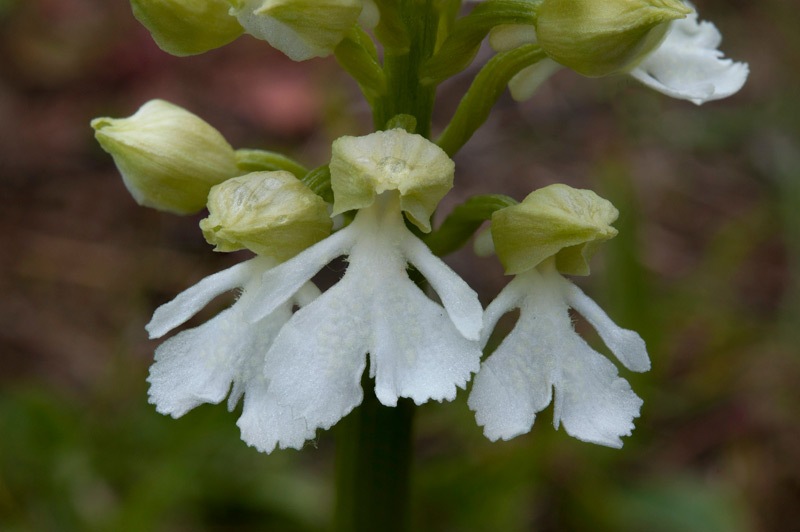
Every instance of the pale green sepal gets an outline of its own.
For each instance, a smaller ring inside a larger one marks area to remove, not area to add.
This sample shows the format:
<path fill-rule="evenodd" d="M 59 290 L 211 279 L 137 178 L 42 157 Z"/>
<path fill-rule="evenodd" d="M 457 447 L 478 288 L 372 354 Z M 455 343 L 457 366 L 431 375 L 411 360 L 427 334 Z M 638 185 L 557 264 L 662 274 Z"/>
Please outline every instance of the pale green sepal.
<path fill-rule="evenodd" d="M 642 60 L 659 45 L 665 36 L 671 21 L 685 17 L 692 10 L 680 0 L 544 0 L 539 8 L 536 30 L 538 42 L 550 58 L 584 75 L 594 77 L 626 72 Z"/>
<path fill-rule="evenodd" d="M 282 154 L 265 150 L 253 149 L 240 149 L 235 152 L 237 166 L 241 174 L 260 171 L 273 171 L 284 170 L 292 173 L 299 179 L 307 174 L 308 170 L 298 162 Z"/>
<path fill-rule="evenodd" d="M 386 128 L 388 130 L 401 128 L 409 133 L 415 133 L 417 128 L 417 119 L 412 115 L 400 113 L 394 116 L 387 121 Z"/>
<path fill-rule="evenodd" d="M 332 223 L 324 201 L 301 183 L 294 175 L 285 171 L 256 172 L 234 178 L 212 188 L 208 200 L 209 216 L 199 223 L 207 242 L 215 246 L 215 251 L 234 251 L 246 248 L 262 256 L 270 257 L 282 262 L 323 239 L 330 234 Z"/>
<path fill-rule="evenodd" d="M 258 39 L 266 41 L 295 61 L 301 61 L 317 57 L 325 57 L 331 54 L 352 27 L 357 24 L 362 8 L 362 0 L 228 0 L 231 5 L 230 14 L 236 17 L 247 33 Z"/>
<path fill-rule="evenodd" d="M 497 52 L 502 52 L 512 50 L 521 46 L 537 42 L 536 31 L 534 25 L 522 24 L 504 24 L 493 27 L 489 34 L 489 42 L 493 50 Z"/>
<path fill-rule="evenodd" d="M 430 232 L 430 217 L 441 199 L 453 187 L 454 163 L 442 149 L 420 135 L 409 133 L 402 129 L 393 129 L 359 137 L 344 136 L 333 142 L 330 166 L 331 184 L 334 194 L 334 215 L 371 205 L 376 195 L 389 190 L 397 190 L 400 195 L 400 206 L 411 222 L 424 232 Z"/>
<path fill-rule="evenodd" d="M 575 189 L 563 184 L 554 184 L 535 191 L 526 197 L 520 204 L 496 211 L 493 215 L 491 229 L 496 252 L 505 269 L 507 274 L 518 274 L 534 267 L 550 257 L 555 256 L 556 266 L 561 273 L 586 276 L 589 272 L 588 261 L 600 243 L 613 237 L 618 233 L 610 224 L 616 220 L 618 212 L 612 204 L 591 191 Z"/>
<path fill-rule="evenodd" d="M 103 117 L 92 120 L 95 136 L 102 148 L 112 156 L 130 193 L 139 204 L 178 214 L 191 214 L 205 207 L 209 188 L 239 174 L 234 150 L 217 130 L 195 115 L 177 106 L 162 100 L 152 100 L 144 104 L 133 116 L 118 119 Z"/>
<path fill-rule="evenodd" d="M 137 20 L 148 29 L 157 45 L 163 50 L 173 55 L 180 56 L 196 55 L 229 43 L 241 35 L 244 30 L 235 18 L 229 15 L 228 11 L 230 6 L 226 0 L 131 0 L 132 11 Z"/>
<path fill-rule="evenodd" d="M 301 178 L 301 182 L 309 189 L 320 197 L 327 203 L 332 204 L 334 200 L 331 185 L 331 177 L 329 165 L 323 165 L 309 171 L 306 175 Z"/>
<path fill-rule="evenodd" d="M 375 36 L 382 45 L 385 51 L 386 55 L 399 55 L 408 54 L 410 47 L 410 39 L 407 27 L 403 19 L 400 3 L 396 0 L 375 0 L 375 4 L 379 12 L 378 21 L 374 29 Z"/>

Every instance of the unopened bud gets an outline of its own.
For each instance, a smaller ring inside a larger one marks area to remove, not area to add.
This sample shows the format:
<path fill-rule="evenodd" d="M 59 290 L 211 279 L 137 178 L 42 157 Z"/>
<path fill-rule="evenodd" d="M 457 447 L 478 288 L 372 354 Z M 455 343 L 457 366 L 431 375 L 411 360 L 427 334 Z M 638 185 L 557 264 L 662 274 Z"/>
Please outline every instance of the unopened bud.
<path fill-rule="evenodd" d="M 362 0 L 228 0 L 232 6 L 231 12 L 245 29 L 247 33 L 258 39 L 264 40 L 293 60 L 301 61 L 316 57 L 324 57 L 330 55 L 345 36 L 357 23 L 362 9 Z"/>
<path fill-rule="evenodd" d="M 234 150 L 217 130 L 195 115 L 177 106 L 161 100 L 152 100 L 144 105 L 130 118 L 96 118 L 91 123 L 100 146 L 112 156 L 130 193 L 139 204 L 179 214 L 190 214 L 200 210 L 205 206 L 209 189 L 214 185 L 239 174 Z"/>
<path fill-rule="evenodd" d="M 216 246 L 215 250 L 226 252 L 247 248 L 260 255 L 285 261 L 329 235 L 332 225 L 326 203 L 298 180 L 294 175 L 286 171 L 252 173 L 230 179 L 212 188 L 208 200 L 209 216 L 200 222 L 200 227 L 207 241 Z"/>
<path fill-rule="evenodd" d="M 537 39 L 542 48 L 553 60 L 586 76 L 603 76 L 627 71 L 634 67 L 659 45 L 665 36 L 671 21 L 685 17 L 692 10 L 679 0 L 543 0 L 539 7 L 536 28 Z"/>
<path fill-rule="evenodd" d="M 232 41 L 242 34 L 244 30 L 235 18 L 229 14 L 230 5 L 227 0 L 131 0 L 133 14 L 150 32 L 154 40 L 161 49 L 176 56 L 186 56 L 199 54 L 222 46 Z"/>

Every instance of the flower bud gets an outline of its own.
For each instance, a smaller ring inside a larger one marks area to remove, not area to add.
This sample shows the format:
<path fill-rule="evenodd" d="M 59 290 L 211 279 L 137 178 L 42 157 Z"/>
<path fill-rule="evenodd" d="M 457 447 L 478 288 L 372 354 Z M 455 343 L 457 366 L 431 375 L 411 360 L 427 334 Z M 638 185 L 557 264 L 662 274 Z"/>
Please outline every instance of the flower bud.
<path fill-rule="evenodd" d="M 130 118 L 96 118 L 91 123 L 100 146 L 112 156 L 130 193 L 139 204 L 179 214 L 187 214 L 199 211 L 205 206 L 209 190 L 212 186 L 238 174 L 235 152 L 219 132 L 197 116 L 179 107 L 162 100 L 152 100 L 144 105 Z"/>
<path fill-rule="evenodd" d="M 227 0 L 130 0 L 134 16 L 148 29 L 157 45 L 164 51 L 177 56 L 196 55 L 229 43 L 238 37 L 244 32 L 237 19 L 229 14 L 230 5 Z"/>
<path fill-rule="evenodd" d="M 346 34 L 358 21 L 362 8 L 362 0 L 228 0 L 232 6 L 230 13 L 235 16 L 248 33 L 258 39 L 264 40 L 293 60 L 301 61 L 316 57 L 324 57 L 330 55 Z"/>
<path fill-rule="evenodd" d="M 562 273 L 576 275 L 589 275 L 589 260 L 602 242 L 614 237 L 618 232 L 610 225 L 618 216 L 618 211 L 610 202 L 598 196 L 592 191 L 575 189 L 563 184 L 554 184 L 535 191 L 529 195 L 519 204 L 496 211 L 492 217 L 491 231 L 497 255 L 504 266 L 507 274 L 517 274 L 534 267 L 550 257 L 555 256 L 556 268 Z"/>
<path fill-rule="evenodd" d="M 342 137 L 333 142 L 330 166 L 331 184 L 334 194 L 334 215 L 350 210 L 363 208 L 372 204 L 375 196 L 389 190 L 397 190 L 400 195 L 400 205 L 411 221 L 424 232 L 430 232 L 430 217 L 441 199 L 453 187 L 454 163 L 440 147 L 419 135 L 409 133 L 402 129 L 394 129 L 387 131 L 380 131 L 361 137 Z"/>
<path fill-rule="evenodd" d="M 586 76 L 603 76 L 627 71 L 634 67 L 660 44 L 667 32 L 670 21 L 682 18 L 692 10 L 679 0 L 543 0 L 538 9 L 538 18 L 536 28 L 537 38 L 542 48 L 553 60 Z"/>
<path fill-rule="evenodd" d="M 230 179 L 212 188 L 208 200 L 209 216 L 199 223 L 207 242 L 216 246 L 215 251 L 233 251 L 246 248 L 260 255 L 274 258 L 282 262 L 326 237 L 330 234 L 332 223 L 325 202 L 304 185 L 292 174 L 286 171 L 253 172 Z"/>

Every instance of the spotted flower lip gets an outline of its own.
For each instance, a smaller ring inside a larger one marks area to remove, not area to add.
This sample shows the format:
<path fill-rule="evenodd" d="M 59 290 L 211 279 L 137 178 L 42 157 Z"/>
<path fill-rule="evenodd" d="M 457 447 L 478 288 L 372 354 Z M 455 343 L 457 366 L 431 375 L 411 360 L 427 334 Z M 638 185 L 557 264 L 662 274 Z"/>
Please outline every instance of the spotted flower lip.
<path fill-rule="evenodd" d="M 577 287 L 562 277 L 555 268 L 554 260 L 550 259 L 541 265 L 517 275 L 488 307 L 484 317 L 485 326 L 481 344 L 487 343 L 489 333 L 502 315 L 515 308 L 520 308 L 520 316 L 514 328 L 482 365 L 474 380 L 468 403 L 489 440 L 507 440 L 530 431 L 537 414 L 555 399 L 553 426 L 563 425 L 567 433 L 581 440 L 616 448 L 622 447 L 621 436 L 631 435 L 634 418 L 638 417 L 642 401 L 632 390 L 628 382 L 620 377 L 614 364 L 591 348 L 574 330 L 568 309 L 572 308 L 584 316 L 624 366 L 633 371 L 648 371 L 650 364 L 643 340 L 634 332 L 616 326 L 601 309 Z"/>

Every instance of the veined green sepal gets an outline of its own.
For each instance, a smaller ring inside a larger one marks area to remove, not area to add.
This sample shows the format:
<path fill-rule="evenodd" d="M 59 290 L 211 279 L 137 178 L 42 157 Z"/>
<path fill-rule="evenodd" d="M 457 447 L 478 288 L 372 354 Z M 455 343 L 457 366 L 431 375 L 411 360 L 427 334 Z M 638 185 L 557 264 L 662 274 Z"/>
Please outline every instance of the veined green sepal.
<path fill-rule="evenodd" d="M 266 41 L 295 61 L 301 61 L 316 57 L 325 57 L 331 54 L 348 32 L 358 22 L 362 7 L 362 0 L 228 0 L 232 7 L 230 13 L 236 17 L 247 33 L 258 39 Z"/>
<path fill-rule="evenodd" d="M 518 274 L 536 266 L 550 257 L 555 256 L 556 268 L 562 273 L 576 275 L 589 275 L 589 259 L 602 242 L 614 237 L 618 232 L 610 225 L 618 218 L 618 211 L 611 203 L 589 190 L 580 190 L 561 184 L 554 184 L 535 191 L 526 197 L 520 204 L 496 211 L 492 216 L 491 232 L 496 252 L 508 275 Z"/>
<path fill-rule="evenodd" d="M 536 26 L 537 39 L 542 48 L 553 60 L 584 75 L 594 77 L 624 72 L 634 67 L 659 45 L 665 36 L 671 21 L 684 17 L 693 10 L 679 0 L 544 0 L 539 7 L 538 18 Z"/>
<path fill-rule="evenodd" d="M 139 204 L 178 214 L 190 214 L 201 210 L 205 205 L 211 187 L 241 173 L 238 169 L 234 150 L 217 130 L 195 115 L 182 108 L 162 100 L 150 100 L 130 117 L 117 119 L 104 117 L 92 120 L 95 136 L 102 148 L 112 156 L 130 193 Z"/>
<path fill-rule="evenodd" d="M 241 35 L 244 31 L 238 21 L 228 13 L 230 6 L 227 0 L 131 0 L 132 11 L 137 20 L 148 29 L 157 45 L 163 50 L 173 55 L 180 56 L 196 55 L 229 43 Z"/>
<path fill-rule="evenodd" d="M 441 199 L 452 187 L 455 167 L 453 162 L 442 149 L 423 137 L 398 128 L 386 131 L 380 131 L 361 137 L 344 136 L 333 142 L 330 166 L 331 184 L 334 194 L 333 215 L 370 206 L 377 195 L 389 190 L 399 191 L 401 209 L 405 211 L 411 222 L 424 232 L 430 232 L 430 217 Z"/>
<path fill-rule="evenodd" d="M 329 235 L 332 225 L 326 203 L 304 185 L 292 173 L 285 171 L 255 172 L 231 179 L 212 188 L 208 200 L 209 216 L 199 223 L 207 242 L 215 246 L 215 251 L 234 251 L 246 248 L 260 255 L 285 261 Z"/>
<path fill-rule="evenodd" d="M 240 149 L 235 152 L 237 166 L 241 174 L 260 171 L 275 171 L 282 170 L 287 171 L 293 174 L 299 179 L 308 173 L 308 170 L 296 161 L 282 154 L 265 150 L 253 149 Z"/>

